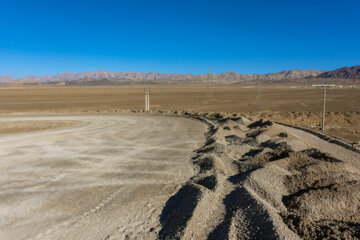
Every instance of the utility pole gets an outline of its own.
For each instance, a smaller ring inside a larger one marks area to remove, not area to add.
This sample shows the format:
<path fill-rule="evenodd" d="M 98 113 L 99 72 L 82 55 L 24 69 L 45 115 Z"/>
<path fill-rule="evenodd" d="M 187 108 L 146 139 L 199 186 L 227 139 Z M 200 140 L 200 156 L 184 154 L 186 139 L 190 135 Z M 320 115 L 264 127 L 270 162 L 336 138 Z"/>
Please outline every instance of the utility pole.
<path fill-rule="evenodd" d="M 326 88 L 324 89 L 323 100 L 323 105 L 322 120 L 322 132 L 325 132 L 325 118 L 326 102 Z"/>
<path fill-rule="evenodd" d="M 161 79 L 161 84 L 160 93 L 162 97 L 164 94 L 164 79 Z"/>
<path fill-rule="evenodd" d="M 257 81 L 256 94 L 256 99 L 260 98 L 259 97 L 259 78 L 258 74 L 256 74 L 257 76 Z"/>
<path fill-rule="evenodd" d="M 210 74 L 210 67 L 208 68 L 207 81 L 208 84 L 207 89 L 207 97 L 208 99 L 212 99 L 212 91 L 211 87 Z"/>
<path fill-rule="evenodd" d="M 150 88 L 144 88 L 145 100 L 145 109 L 146 113 L 148 111 L 150 111 Z"/>

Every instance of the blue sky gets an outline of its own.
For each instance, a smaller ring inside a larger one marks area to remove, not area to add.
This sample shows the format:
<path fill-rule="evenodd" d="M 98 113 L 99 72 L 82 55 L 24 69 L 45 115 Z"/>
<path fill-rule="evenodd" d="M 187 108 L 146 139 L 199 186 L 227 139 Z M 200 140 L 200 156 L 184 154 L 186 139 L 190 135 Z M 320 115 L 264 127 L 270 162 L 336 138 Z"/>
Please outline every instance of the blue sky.
<path fill-rule="evenodd" d="M 206 73 L 209 66 L 216 73 L 230 71 L 245 73 L 266 73 L 292 69 L 309 69 L 330 70 L 344 66 L 360 65 L 360 1 L 304 0 L 299 1 L 291 0 L 276 1 L 262 0 L 203 0 L 156 0 L 100 1 L 60 0 L 34 1 L 0 0 L 0 76 L 9 75 L 20 77 L 27 75 L 42 75 L 66 72 L 81 72 L 95 70 L 107 70 L 117 72 L 127 71 L 177 73 Z"/>

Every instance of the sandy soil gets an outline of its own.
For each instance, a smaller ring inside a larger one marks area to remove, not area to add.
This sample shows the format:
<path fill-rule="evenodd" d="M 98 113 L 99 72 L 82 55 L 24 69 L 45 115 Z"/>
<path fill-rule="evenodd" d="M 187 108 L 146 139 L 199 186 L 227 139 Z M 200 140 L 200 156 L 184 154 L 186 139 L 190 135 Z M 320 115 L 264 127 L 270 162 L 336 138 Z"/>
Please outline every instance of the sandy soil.
<path fill-rule="evenodd" d="M 211 88 L 212 97 L 208 99 L 208 86 L 150 86 L 151 94 L 151 107 L 155 110 L 178 110 L 216 112 L 262 112 L 266 111 L 277 112 L 320 112 L 322 108 L 323 89 L 301 88 L 260 88 L 258 98 L 256 98 L 256 88 L 246 88 L 239 86 L 215 86 Z M 58 112 L 111 111 L 119 109 L 130 109 L 139 110 L 144 108 L 144 86 L 128 87 L 107 86 L 109 87 L 38 87 L 0 88 L 0 113 L 33 112 Z M 328 91 L 327 96 L 328 101 L 327 112 L 360 112 L 360 89 L 334 89 Z"/>
<path fill-rule="evenodd" d="M 134 115 L 83 115 L 79 116 L 16 116 L 0 118 L 1 124 L 14 125 L 26 122 L 33 124 L 43 122 L 47 127 L 49 123 L 70 122 L 77 122 L 77 126 L 68 126 L 64 128 L 51 130 L 0 135 L 0 239 L 103 239 L 108 238 L 125 239 L 154 239 L 160 228 L 159 216 L 166 201 L 184 182 L 194 174 L 193 166 L 189 160 L 192 155 L 192 150 L 203 144 L 205 125 L 193 120 L 173 117 Z"/>
<path fill-rule="evenodd" d="M 151 108 L 155 111 L 168 111 L 219 112 L 236 113 L 243 116 L 245 112 L 250 116 L 270 119 L 276 121 L 281 121 L 315 129 L 319 129 L 322 106 L 322 96 L 323 90 L 310 88 L 260 87 L 258 98 L 256 98 L 256 88 L 245 88 L 241 86 L 212 86 L 211 91 L 212 98 L 208 98 L 208 86 L 170 86 L 151 86 Z M 125 110 L 140 110 L 144 108 L 143 86 L 109 86 L 107 87 L 34 87 L 0 88 L 0 113 L 40 112 L 81 113 L 113 112 Z M 327 129 L 328 133 L 356 142 L 360 141 L 360 89 L 332 89 L 327 92 Z"/>

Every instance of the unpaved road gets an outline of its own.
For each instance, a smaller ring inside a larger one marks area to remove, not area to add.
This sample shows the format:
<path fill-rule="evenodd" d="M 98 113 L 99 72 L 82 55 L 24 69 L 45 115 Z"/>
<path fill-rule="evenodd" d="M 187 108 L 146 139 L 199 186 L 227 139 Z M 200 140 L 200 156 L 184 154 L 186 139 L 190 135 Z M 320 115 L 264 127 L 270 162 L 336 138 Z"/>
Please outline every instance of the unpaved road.
<path fill-rule="evenodd" d="M 154 239 L 161 226 L 158 218 L 166 202 L 194 172 L 190 159 L 194 150 L 203 144 L 204 140 L 203 134 L 206 130 L 203 124 L 189 119 L 160 116 L 134 115 L 72 115 L 54 116 L 0 116 L 0 125 L 10 121 L 75 121 L 76 125 L 64 128 L 0 135 L 0 239 L 120 239 L 125 238 Z"/>

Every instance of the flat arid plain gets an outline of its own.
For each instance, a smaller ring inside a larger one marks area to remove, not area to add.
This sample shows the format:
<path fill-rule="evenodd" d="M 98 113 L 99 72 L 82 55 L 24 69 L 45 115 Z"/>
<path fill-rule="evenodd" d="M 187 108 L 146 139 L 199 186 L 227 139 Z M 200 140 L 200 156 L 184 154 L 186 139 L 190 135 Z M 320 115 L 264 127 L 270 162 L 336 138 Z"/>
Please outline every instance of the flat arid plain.
<path fill-rule="evenodd" d="M 208 113 L 223 113 L 228 116 L 235 114 L 243 116 L 259 117 L 319 130 L 321 121 L 321 115 L 323 104 L 323 89 L 306 88 L 260 87 L 256 98 L 256 87 L 226 86 L 212 86 L 209 90 L 208 86 L 167 86 L 151 86 L 150 102 L 152 111 L 182 111 Z M 19 113 L 103 113 L 120 112 L 124 110 L 131 111 L 140 111 L 144 109 L 144 86 L 108 86 L 102 87 L 28 87 L 0 88 L 0 114 Z M 326 107 L 326 133 L 356 142 L 360 140 L 360 88 L 350 89 L 337 89 L 328 89 Z"/>
<path fill-rule="evenodd" d="M 323 89 L 279 87 L 267 87 L 211 86 L 150 86 L 150 113 L 144 113 L 144 86 L 109 86 L 105 87 L 26 87 L 0 88 L 0 239 L 360 239 L 360 151 L 358 146 L 360 138 L 360 89 L 331 89 L 327 90 L 326 130 L 323 135 L 320 131 Z"/>

